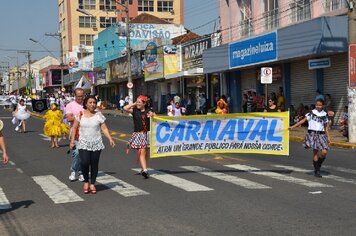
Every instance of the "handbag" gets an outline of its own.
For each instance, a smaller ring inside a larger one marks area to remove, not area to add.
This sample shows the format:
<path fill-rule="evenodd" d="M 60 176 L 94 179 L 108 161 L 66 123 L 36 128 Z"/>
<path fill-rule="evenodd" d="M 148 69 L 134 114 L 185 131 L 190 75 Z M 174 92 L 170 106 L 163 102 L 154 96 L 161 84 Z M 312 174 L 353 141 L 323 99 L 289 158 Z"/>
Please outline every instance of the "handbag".
<path fill-rule="evenodd" d="M 83 114 L 82 110 L 79 114 L 79 123 L 76 130 L 75 136 L 75 140 L 78 141 L 79 139 L 79 131 L 81 118 Z"/>

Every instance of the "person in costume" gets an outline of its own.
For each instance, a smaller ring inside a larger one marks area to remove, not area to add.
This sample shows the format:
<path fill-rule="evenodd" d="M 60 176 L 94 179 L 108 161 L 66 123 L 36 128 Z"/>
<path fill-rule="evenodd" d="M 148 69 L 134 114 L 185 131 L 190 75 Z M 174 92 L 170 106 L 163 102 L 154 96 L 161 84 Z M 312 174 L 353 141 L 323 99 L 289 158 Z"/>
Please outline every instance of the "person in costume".
<path fill-rule="evenodd" d="M 13 114 L 14 116 L 19 122 L 15 129 L 16 131 L 25 133 L 26 131 L 26 121 L 30 116 L 30 114 L 27 109 L 25 103 L 24 99 L 20 99 L 20 100 L 16 108 L 16 109 Z"/>
<path fill-rule="evenodd" d="M 183 106 L 181 106 L 181 98 L 178 96 L 174 96 L 172 104 L 169 109 L 169 114 L 171 114 L 171 116 L 180 116 L 185 115 L 186 111 L 186 108 Z"/>
<path fill-rule="evenodd" d="M 304 116 L 306 117 L 289 128 L 292 129 L 299 126 L 308 121 L 308 132 L 305 137 L 303 144 L 304 148 L 313 148 L 313 157 L 314 175 L 317 177 L 321 177 L 320 170 L 323 162 L 325 161 L 328 149 L 329 149 L 329 145 L 331 141 L 329 133 L 329 121 L 327 113 L 323 110 L 324 104 L 324 100 L 318 98 L 315 103 L 315 108 Z"/>
<path fill-rule="evenodd" d="M 155 114 L 151 109 L 146 106 L 147 102 L 147 96 L 140 95 L 137 99 L 135 103 L 129 104 L 124 107 L 124 111 L 128 113 L 132 114 L 134 126 L 134 131 L 131 138 L 128 142 L 128 148 L 136 149 L 139 153 L 139 161 L 141 168 L 141 174 L 145 179 L 149 178 L 148 168 L 149 154 L 149 141 L 150 121 L 150 117 L 154 116 Z"/>
<path fill-rule="evenodd" d="M 220 98 L 217 102 L 217 107 L 215 111 L 216 114 L 226 114 L 227 112 L 227 107 L 228 105 L 226 101 L 222 98 Z"/>
<path fill-rule="evenodd" d="M 44 134 L 47 136 L 51 137 L 51 148 L 59 148 L 58 141 L 58 137 L 69 133 L 69 126 L 63 123 L 63 113 L 58 109 L 58 105 L 55 103 L 51 105 L 51 110 L 47 111 L 43 118 L 47 121 L 45 122 L 44 127 Z"/>

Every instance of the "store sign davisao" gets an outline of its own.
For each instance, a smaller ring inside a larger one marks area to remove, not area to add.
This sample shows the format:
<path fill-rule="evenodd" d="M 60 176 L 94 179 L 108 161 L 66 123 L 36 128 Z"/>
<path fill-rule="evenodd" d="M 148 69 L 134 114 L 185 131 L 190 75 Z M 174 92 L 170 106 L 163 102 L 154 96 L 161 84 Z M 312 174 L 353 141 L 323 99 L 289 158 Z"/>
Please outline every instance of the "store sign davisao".
<path fill-rule="evenodd" d="M 229 48 L 229 60 L 230 68 L 236 68 L 244 66 L 258 64 L 264 62 L 268 62 L 277 60 L 277 32 L 273 32 L 268 34 L 257 37 L 250 39 L 233 43 L 230 43 Z"/>

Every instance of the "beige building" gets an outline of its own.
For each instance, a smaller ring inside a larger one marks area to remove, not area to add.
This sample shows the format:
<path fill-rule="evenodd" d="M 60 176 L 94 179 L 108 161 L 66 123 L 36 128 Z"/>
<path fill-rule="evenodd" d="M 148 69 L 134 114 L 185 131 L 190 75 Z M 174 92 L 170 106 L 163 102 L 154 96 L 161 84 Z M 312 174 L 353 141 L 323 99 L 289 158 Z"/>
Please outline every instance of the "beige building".
<path fill-rule="evenodd" d="M 59 30 L 61 38 L 64 62 L 67 63 L 71 61 L 75 62 L 93 53 L 93 40 L 94 36 L 109 26 L 119 21 L 125 21 L 126 14 L 125 7 L 117 3 L 119 1 L 113 0 L 58 0 L 59 24 Z M 138 15 L 145 12 L 176 24 L 184 24 L 184 3 L 183 5 L 184 0 L 129 0 L 129 16 L 131 20 Z M 89 14 L 83 14 L 83 12 L 79 12 L 78 9 L 83 10 Z M 125 1 L 119 0 L 120 3 Z"/>

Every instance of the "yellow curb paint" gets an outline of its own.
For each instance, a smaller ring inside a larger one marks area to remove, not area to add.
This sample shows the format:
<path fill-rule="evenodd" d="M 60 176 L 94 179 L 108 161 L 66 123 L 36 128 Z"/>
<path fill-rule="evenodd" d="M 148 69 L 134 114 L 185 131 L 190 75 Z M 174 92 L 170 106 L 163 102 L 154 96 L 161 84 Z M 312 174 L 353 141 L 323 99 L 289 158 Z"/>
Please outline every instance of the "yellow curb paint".
<path fill-rule="evenodd" d="M 217 160 L 223 160 L 224 158 L 220 156 L 216 156 L 212 159 Z"/>
<path fill-rule="evenodd" d="M 120 135 L 119 133 L 119 137 L 126 137 L 128 135 L 126 134 L 121 133 Z"/>

